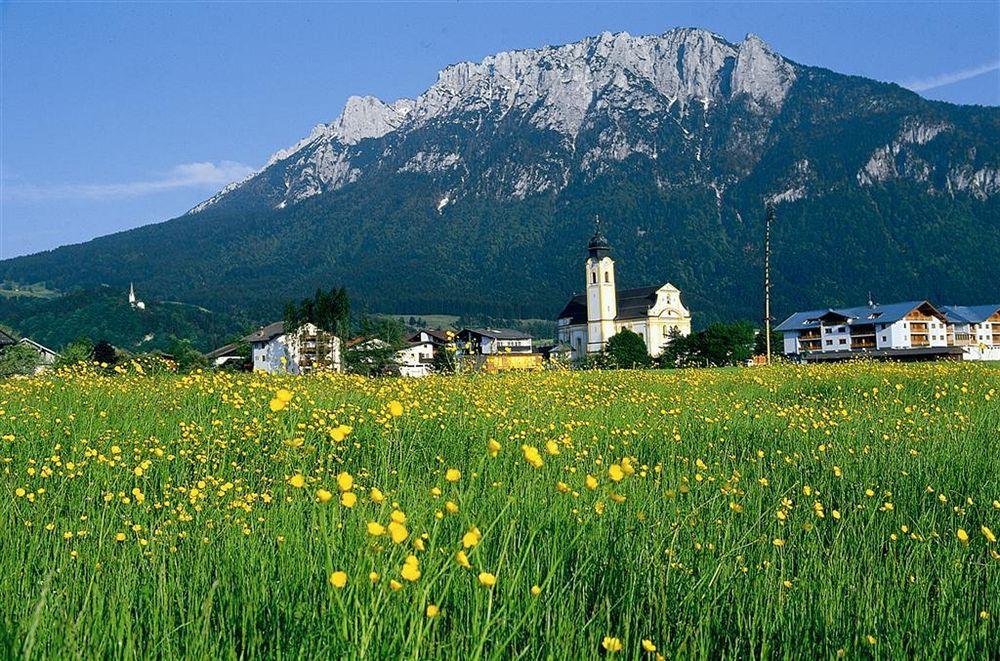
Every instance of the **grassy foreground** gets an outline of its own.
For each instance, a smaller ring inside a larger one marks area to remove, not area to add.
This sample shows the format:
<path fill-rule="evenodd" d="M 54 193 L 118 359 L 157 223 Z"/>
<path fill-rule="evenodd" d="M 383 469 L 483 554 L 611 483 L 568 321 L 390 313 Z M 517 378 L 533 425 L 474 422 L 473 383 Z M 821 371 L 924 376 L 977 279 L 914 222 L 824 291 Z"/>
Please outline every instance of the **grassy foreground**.
<path fill-rule="evenodd" d="M 205 374 L 189 376 L 139 374 L 133 366 L 111 377 L 82 369 L 44 378 L 0 382 L 0 655 L 42 658 L 430 657 L 671 658 L 997 657 L 1000 643 L 1000 367 L 968 364 L 853 365 L 740 370 L 550 373 L 410 380 Z"/>

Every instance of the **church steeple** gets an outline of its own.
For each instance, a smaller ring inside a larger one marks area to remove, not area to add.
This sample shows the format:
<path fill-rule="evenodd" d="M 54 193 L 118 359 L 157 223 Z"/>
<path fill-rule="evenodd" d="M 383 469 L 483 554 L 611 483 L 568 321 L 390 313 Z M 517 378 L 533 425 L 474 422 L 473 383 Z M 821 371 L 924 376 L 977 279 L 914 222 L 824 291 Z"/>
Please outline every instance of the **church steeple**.
<path fill-rule="evenodd" d="M 594 353 L 602 351 L 607 340 L 615 334 L 615 319 L 617 315 L 616 288 L 614 262 L 610 256 L 611 246 L 601 230 L 600 218 L 597 218 L 595 232 L 588 244 L 588 256 L 586 263 L 588 338 L 587 352 Z"/>
<path fill-rule="evenodd" d="M 594 257 L 600 259 L 605 256 L 609 255 L 611 247 L 608 241 L 604 235 L 601 228 L 601 224 L 599 216 L 595 216 L 595 232 L 588 244 L 588 249 L 590 257 Z"/>

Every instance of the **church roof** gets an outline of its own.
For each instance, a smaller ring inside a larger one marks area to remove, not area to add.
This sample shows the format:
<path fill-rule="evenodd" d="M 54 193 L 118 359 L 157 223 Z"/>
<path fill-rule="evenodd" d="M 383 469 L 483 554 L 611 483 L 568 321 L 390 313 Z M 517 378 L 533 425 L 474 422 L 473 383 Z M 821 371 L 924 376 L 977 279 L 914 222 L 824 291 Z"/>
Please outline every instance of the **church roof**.
<path fill-rule="evenodd" d="M 617 308 L 616 319 L 621 320 L 642 318 L 646 316 L 649 309 L 655 305 L 657 297 L 657 292 L 661 287 L 656 285 L 616 291 L 616 298 Z M 581 294 L 572 297 L 557 317 L 557 319 L 570 318 L 570 324 L 582 324 L 587 323 L 586 294 Z"/>

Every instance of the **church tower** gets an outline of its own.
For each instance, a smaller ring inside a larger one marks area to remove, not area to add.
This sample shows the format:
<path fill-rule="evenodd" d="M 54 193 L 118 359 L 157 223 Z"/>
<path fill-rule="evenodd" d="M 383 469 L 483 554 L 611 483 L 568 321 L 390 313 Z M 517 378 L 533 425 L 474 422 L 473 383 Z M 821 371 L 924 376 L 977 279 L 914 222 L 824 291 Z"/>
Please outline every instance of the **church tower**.
<path fill-rule="evenodd" d="M 602 233 L 599 220 L 596 230 L 588 245 L 589 254 L 586 263 L 587 293 L 587 353 L 597 353 L 602 351 L 606 343 L 615 333 L 615 319 L 617 311 L 614 263 L 610 256 L 610 245 Z"/>

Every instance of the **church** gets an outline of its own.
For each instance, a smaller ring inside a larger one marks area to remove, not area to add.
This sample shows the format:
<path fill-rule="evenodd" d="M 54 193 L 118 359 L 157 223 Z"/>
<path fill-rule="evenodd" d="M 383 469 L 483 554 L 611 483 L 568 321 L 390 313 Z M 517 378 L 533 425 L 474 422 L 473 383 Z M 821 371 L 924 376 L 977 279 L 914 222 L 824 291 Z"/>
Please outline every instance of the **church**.
<path fill-rule="evenodd" d="M 615 265 L 610 256 L 611 247 L 599 226 L 588 244 L 588 256 L 585 263 L 586 293 L 573 296 L 560 313 L 557 320 L 558 341 L 571 347 L 571 358 L 576 359 L 602 352 L 609 338 L 625 328 L 639 335 L 644 341 L 651 356 L 655 357 L 660 354 L 674 331 L 687 336 L 691 331 L 691 314 L 681 301 L 679 289 L 669 283 L 632 289 L 618 290 L 616 286 Z"/>

